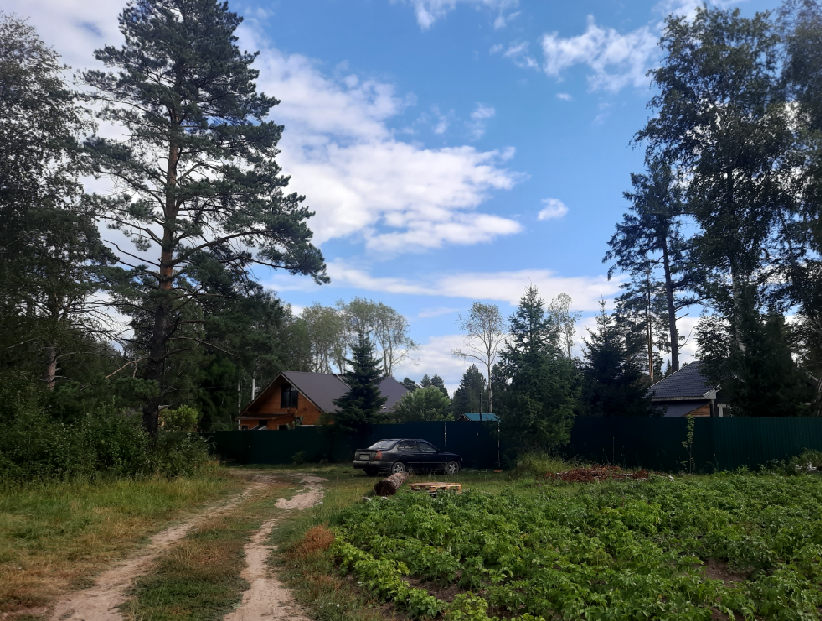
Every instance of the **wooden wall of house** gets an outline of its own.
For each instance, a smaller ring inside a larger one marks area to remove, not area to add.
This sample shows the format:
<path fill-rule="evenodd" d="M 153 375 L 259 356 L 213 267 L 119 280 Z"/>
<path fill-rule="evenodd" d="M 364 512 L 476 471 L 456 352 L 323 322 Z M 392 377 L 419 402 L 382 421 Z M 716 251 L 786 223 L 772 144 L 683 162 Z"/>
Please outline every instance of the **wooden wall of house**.
<path fill-rule="evenodd" d="M 711 404 L 707 403 L 689 412 L 686 416 L 689 415 L 696 417 L 710 417 L 710 405 Z"/>
<path fill-rule="evenodd" d="M 289 416 L 280 416 L 270 422 L 268 426 L 269 430 L 276 430 L 279 425 L 292 423 L 298 417 L 302 417 L 302 425 L 316 425 L 320 424 L 321 411 L 302 394 L 298 394 L 297 408 L 281 408 L 282 385 L 289 383 L 283 377 L 279 377 L 261 393 L 255 402 L 250 405 L 239 418 L 241 425 L 249 425 L 249 428 L 258 424 L 262 420 L 266 420 L 266 415 L 279 414 L 284 414 Z"/>

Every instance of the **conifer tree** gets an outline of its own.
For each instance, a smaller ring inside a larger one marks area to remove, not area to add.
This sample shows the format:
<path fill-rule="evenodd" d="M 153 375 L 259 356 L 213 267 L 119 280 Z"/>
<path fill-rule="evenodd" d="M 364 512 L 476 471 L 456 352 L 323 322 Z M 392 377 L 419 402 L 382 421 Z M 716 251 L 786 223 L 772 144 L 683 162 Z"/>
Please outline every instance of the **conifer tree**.
<path fill-rule="evenodd" d="M 583 370 L 584 380 L 582 394 L 582 410 L 586 416 L 649 416 L 653 414 L 651 398 L 647 393 L 647 385 L 643 380 L 643 374 L 636 363 L 637 351 L 641 349 L 641 344 L 631 338 L 620 326 L 616 318 L 607 314 L 603 300 L 597 320 L 597 327 L 595 331 L 589 330 L 589 335 L 585 342 L 585 365 Z"/>
<path fill-rule="evenodd" d="M 458 387 L 455 391 L 452 401 L 452 412 L 455 419 L 466 413 L 478 413 L 487 412 L 489 407 L 489 396 L 485 378 L 476 365 L 473 364 L 465 371 Z"/>
<path fill-rule="evenodd" d="M 346 361 L 351 368 L 343 376 L 343 381 L 347 384 L 349 389 L 347 393 L 333 402 L 340 410 L 333 415 L 333 422 L 342 430 L 354 430 L 358 424 L 385 422 L 386 416 L 382 409 L 388 397 L 381 396 L 379 385 L 383 377 L 383 371 L 374 354 L 374 349 L 369 339 L 363 333 L 359 333 L 357 343 L 352 346 L 352 358 Z"/>
<path fill-rule="evenodd" d="M 503 354 L 503 367 L 506 378 L 500 383 L 502 390 L 501 407 L 495 406 L 504 432 L 512 443 L 520 448 L 544 450 L 564 444 L 569 440 L 578 397 L 578 375 L 572 361 L 564 356 L 560 345 L 558 327 L 553 325 L 546 313 L 545 304 L 534 285 L 527 288 L 516 311 L 510 318 L 510 340 Z"/>
<path fill-rule="evenodd" d="M 184 329 L 206 320 L 187 309 L 210 294 L 189 272 L 195 256 L 205 252 L 230 269 L 238 281 L 249 278 L 249 269 L 254 263 L 314 277 L 317 282 L 327 282 L 322 255 L 310 242 L 312 234 L 305 221 L 313 214 L 302 204 L 303 197 L 283 192 L 289 182 L 274 159 L 283 128 L 267 118 L 277 99 L 256 92 L 255 82 L 259 72 L 251 67 L 257 54 L 239 51 L 235 32 L 242 18 L 228 10 L 228 3 L 211 0 L 134 0 L 123 10 L 118 21 L 126 43 L 121 47 L 106 46 L 94 53 L 111 71 L 88 71 L 83 76 L 101 107 L 100 118 L 124 129 L 125 139 L 94 138 L 87 144 L 95 159 L 97 172 L 114 180 L 115 193 L 96 198 L 102 216 L 134 242 L 137 252 L 118 248 L 123 261 L 131 266 L 136 288 L 121 295 L 122 308 L 142 314 L 146 331 L 140 374 L 158 387 L 143 409 L 144 426 L 156 434 L 158 407 L 174 389 L 165 382 L 170 357 L 205 341 L 197 331 Z"/>

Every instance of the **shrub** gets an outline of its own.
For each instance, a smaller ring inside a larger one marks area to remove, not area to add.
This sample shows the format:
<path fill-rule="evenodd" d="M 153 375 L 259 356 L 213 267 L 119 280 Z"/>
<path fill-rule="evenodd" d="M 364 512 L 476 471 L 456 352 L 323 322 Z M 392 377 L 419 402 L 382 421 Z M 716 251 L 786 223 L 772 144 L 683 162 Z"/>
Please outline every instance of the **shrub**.
<path fill-rule="evenodd" d="M 199 419 L 199 412 L 193 407 L 186 405 L 182 405 L 175 409 L 165 409 L 160 414 L 160 419 L 161 425 L 164 431 L 177 432 L 190 432 L 195 430 Z"/>
<path fill-rule="evenodd" d="M 103 477 L 133 477 L 157 475 L 172 477 L 191 474 L 210 461 L 206 441 L 198 435 L 180 432 L 162 432 L 154 444 L 142 428 L 140 415 L 135 412 L 119 411 L 111 404 L 101 405 L 69 424 L 55 420 L 37 398 L 28 393 L 17 395 L 16 401 L 6 404 L 3 418 L 0 422 L 0 479 L 21 482 L 37 480 L 79 478 L 93 480 Z"/>

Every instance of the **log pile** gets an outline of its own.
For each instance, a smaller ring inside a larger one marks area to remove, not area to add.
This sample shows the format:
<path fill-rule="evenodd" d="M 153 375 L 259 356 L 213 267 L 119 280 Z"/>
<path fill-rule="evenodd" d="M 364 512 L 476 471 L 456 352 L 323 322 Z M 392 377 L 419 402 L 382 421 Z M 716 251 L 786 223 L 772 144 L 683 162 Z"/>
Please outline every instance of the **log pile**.
<path fill-rule="evenodd" d="M 375 493 L 379 496 L 389 496 L 394 495 L 400 486 L 404 483 L 408 476 L 408 474 L 403 472 L 399 472 L 379 481 L 374 486 Z"/>

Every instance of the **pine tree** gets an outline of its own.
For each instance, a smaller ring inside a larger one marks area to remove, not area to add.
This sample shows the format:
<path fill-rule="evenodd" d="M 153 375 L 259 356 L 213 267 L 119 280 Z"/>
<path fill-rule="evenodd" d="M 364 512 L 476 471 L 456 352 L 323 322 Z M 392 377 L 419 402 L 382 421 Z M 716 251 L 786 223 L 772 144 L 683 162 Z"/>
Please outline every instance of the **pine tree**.
<path fill-rule="evenodd" d="M 641 348 L 641 343 L 632 340 L 620 326 L 616 318 L 607 314 L 603 300 L 597 320 L 597 327 L 595 331 L 590 331 L 585 343 L 585 365 L 583 371 L 584 378 L 581 402 L 583 413 L 588 416 L 649 416 L 655 413 L 652 407 L 651 397 L 647 393 L 647 383 L 643 382 L 643 375 L 636 362 L 637 355 Z"/>
<path fill-rule="evenodd" d="M 352 358 L 346 361 L 352 369 L 343 375 L 343 381 L 347 384 L 349 389 L 347 393 L 333 402 L 340 410 L 333 415 L 333 421 L 341 430 L 348 431 L 356 429 L 356 425 L 361 424 L 385 422 L 386 416 L 381 409 L 388 397 L 381 396 L 379 385 L 383 377 L 383 371 L 374 354 L 374 348 L 370 341 L 363 333 L 359 333 L 357 343 L 352 346 Z"/>
<path fill-rule="evenodd" d="M 122 259 L 133 266 L 133 276 L 140 286 L 119 296 L 123 310 L 138 310 L 146 329 L 140 375 L 157 387 L 143 409 L 144 426 L 156 434 L 158 408 L 175 390 L 167 381 L 170 358 L 204 342 L 200 334 L 184 328 L 206 320 L 188 309 L 210 295 L 189 271 L 195 256 L 206 252 L 231 269 L 237 281 L 250 278 L 250 266 L 257 264 L 313 276 L 317 282 L 327 282 L 321 252 L 309 243 L 312 235 L 306 223 L 312 212 L 302 205 L 303 196 L 283 193 L 288 183 L 275 160 L 283 127 L 265 119 L 278 100 L 256 92 L 255 81 L 259 74 L 252 66 L 256 55 L 239 51 L 235 32 L 242 18 L 228 10 L 227 3 L 210 0 L 134 0 L 123 10 L 118 21 L 126 42 L 122 48 L 107 46 L 94 54 L 113 71 L 89 71 L 83 75 L 101 109 L 98 117 L 126 130 L 123 140 L 96 138 L 87 142 L 99 174 L 116 179 L 119 191 L 96 199 L 101 215 L 133 241 L 138 249 L 160 259 L 146 266 L 146 259 L 120 248 Z"/>
<path fill-rule="evenodd" d="M 609 280 L 617 269 L 630 275 L 631 281 L 623 287 L 622 306 L 642 310 L 649 369 L 653 371 L 653 353 L 656 346 L 671 353 L 671 365 L 674 371 L 679 370 L 679 355 L 680 339 L 676 323 L 678 312 L 697 301 L 693 295 L 684 295 L 688 290 L 693 289 L 698 281 L 697 272 L 689 259 L 689 248 L 681 229 L 685 208 L 682 191 L 669 165 L 653 159 L 649 165 L 649 175 L 631 174 L 633 191 L 623 193 L 631 206 L 609 242 L 609 249 L 602 262 L 615 260 L 608 272 Z M 664 307 L 664 321 L 654 312 L 658 306 Z M 661 331 L 667 331 L 667 338 L 660 343 L 657 334 Z"/>
<path fill-rule="evenodd" d="M 435 374 L 430 380 L 431 386 L 438 388 L 443 395 L 447 398 L 451 398 L 448 394 L 447 388 L 445 386 L 444 381 L 439 375 Z"/>
<path fill-rule="evenodd" d="M 401 382 L 409 392 L 413 392 L 418 389 L 417 383 L 407 377 Z"/>
<path fill-rule="evenodd" d="M 476 365 L 472 364 L 464 373 L 459 385 L 455 391 L 452 401 L 452 412 L 455 419 L 466 413 L 478 413 L 488 411 L 489 396 L 485 378 Z"/>

